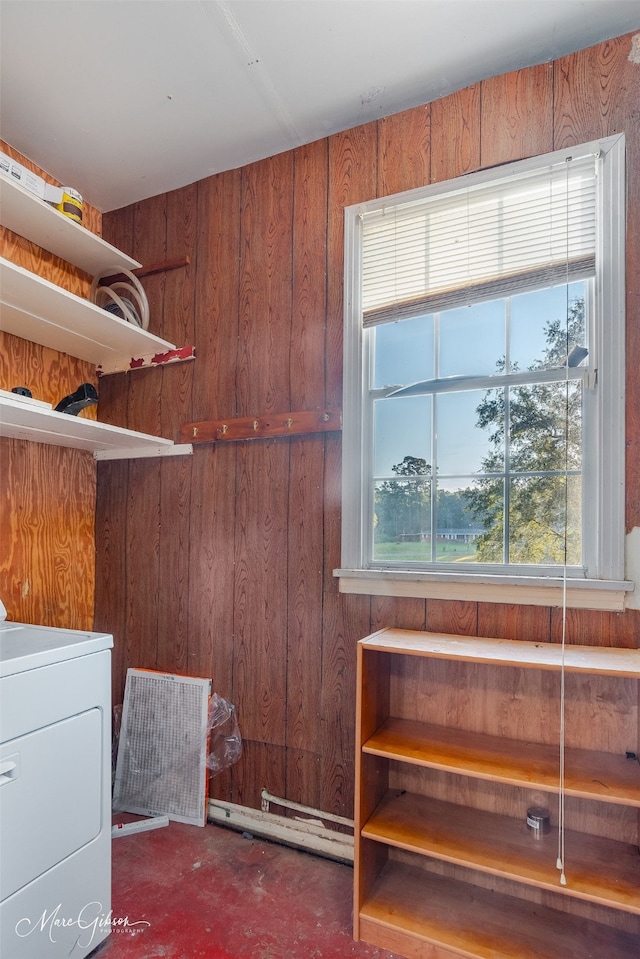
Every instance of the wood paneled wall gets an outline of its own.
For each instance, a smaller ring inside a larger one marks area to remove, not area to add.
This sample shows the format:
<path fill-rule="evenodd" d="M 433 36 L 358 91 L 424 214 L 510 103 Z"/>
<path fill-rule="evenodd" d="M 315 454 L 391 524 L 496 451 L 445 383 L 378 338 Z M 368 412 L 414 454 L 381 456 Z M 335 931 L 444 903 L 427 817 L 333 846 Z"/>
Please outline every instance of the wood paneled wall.
<path fill-rule="evenodd" d="M 96 482 L 95 463 L 90 453 L 0 438 L 0 594 L 11 620 L 88 630 L 93 629 L 95 552 L 94 529 Z M 55 404 L 87 381 L 97 386 L 96 369 L 85 362 L 0 332 L 0 389 L 9 390 L 19 385 L 29 388 L 35 398 Z M 0 255 L 80 296 L 88 296 L 90 277 L 0 225 Z M 1 140 L 0 149 L 52 183 L 58 182 Z M 101 215 L 87 203 L 83 203 L 83 224 L 100 235 Z M 80 415 L 95 419 L 95 407 L 86 410 Z"/>
<path fill-rule="evenodd" d="M 343 206 L 617 132 L 626 132 L 629 162 L 627 528 L 640 525 L 639 345 L 640 251 L 635 225 L 640 197 L 639 66 L 628 59 L 632 38 L 622 37 L 557 61 L 488 80 L 427 105 L 374 122 L 105 216 L 105 237 L 145 262 L 188 253 L 191 265 L 148 284 L 155 330 L 180 344 L 196 344 L 196 363 L 112 378 L 102 387 L 101 414 L 119 423 L 176 437 L 181 422 L 342 405 Z M 120 699 L 126 666 L 155 667 L 213 677 L 215 689 L 236 704 L 245 744 L 244 760 L 212 784 L 215 795 L 259 807 L 261 789 L 349 816 L 352 811 L 355 641 L 382 624 L 556 642 L 562 617 L 558 609 L 339 595 L 332 570 L 340 565 L 340 434 L 197 447 L 191 459 L 100 465 L 98 481 L 96 627 L 115 632 L 115 701 Z M 637 613 L 569 612 L 570 642 L 638 645 L 640 620 Z"/>
<path fill-rule="evenodd" d="M 332 571 L 340 565 L 340 434 L 317 436 L 198 447 L 192 457 L 99 464 L 94 528 L 96 467 L 89 454 L 5 440 L 0 447 L 0 592 L 12 619 L 114 632 L 114 702 L 121 701 L 126 666 L 144 666 L 208 676 L 237 707 L 245 745 L 243 761 L 213 781 L 213 792 L 234 801 L 259 806 L 261 789 L 350 816 L 352 808 L 356 639 L 384 624 L 555 642 L 561 633 L 559 609 L 340 595 Z M 638 110 L 640 67 L 629 60 L 631 37 L 622 37 L 550 63 L 485 81 L 439 100 L 104 216 L 104 237 L 146 263 L 188 254 L 190 266 L 145 280 L 154 331 L 179 344 L 196 345 L 196 362 L 101 379 L 100 419 L 177 439 L 180 425 L 192 420 L 341 405 L 343 206 L 470 171 L 623 131 L 627 137 L 629 216 L 627 266 L 627 529 L 640 525 L 640 379 L 636 368 L 640 349 L 640 238 L 635 226 L 640 205 L 640 126 Z M 29 385 L 35 395 L 53 402 L 95 374 L 80 362 L 4 335 L 0 345 L 0 388 Z M 567 631 L 572 642 L 637 646 L 640 633 L 640 615 L 571 611 Z M 89 279 L 5 230 L 1 234 L 3 254 L 76 292 L 84 292 Z M 100 215 L 89 210 L 88 224 L 99 233 Z"/>

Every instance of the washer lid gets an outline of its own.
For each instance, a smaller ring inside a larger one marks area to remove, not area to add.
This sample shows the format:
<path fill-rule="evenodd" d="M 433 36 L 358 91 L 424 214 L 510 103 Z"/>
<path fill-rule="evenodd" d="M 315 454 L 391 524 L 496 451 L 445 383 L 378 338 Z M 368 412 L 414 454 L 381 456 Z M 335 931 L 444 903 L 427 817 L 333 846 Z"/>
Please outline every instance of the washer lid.
<path fill-rule="evenodd" d="M 112 634 L 94 633 L 4 621 L 0 623 L 0 676 L 6 676 L 97 652 L 114 646 Z"/>

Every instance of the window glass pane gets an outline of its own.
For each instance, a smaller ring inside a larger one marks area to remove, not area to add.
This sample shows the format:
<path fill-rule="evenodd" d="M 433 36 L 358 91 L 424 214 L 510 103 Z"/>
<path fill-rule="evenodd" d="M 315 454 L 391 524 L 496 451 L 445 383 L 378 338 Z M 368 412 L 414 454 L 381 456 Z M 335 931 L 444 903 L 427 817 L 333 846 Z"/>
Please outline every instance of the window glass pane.
<path fill-rule="evenodd" d="M 582 386 L 578 381 L 515 387 L 510 389 L 510 454 L 510 472 L 557 471 L 581 469 L 582 457 Z"/>
<path fill-rule="evenodd" d="M 378 389 L 388 386 L 401 386 L 434 378 L 434 319 L 433 314 L 378 326 L 371 329 L 374 344 L 373 357 L 373 388 Z"/>
<path fill-rule="evenodd" d="M 431 562 L 431 523 L 430 482 L 422 479 L 403 479 L 376 482 L 374 493 L 374 536 L 373 559 L 378 562 L 400 563 Z"/>
<path fill-rule="evenodd" d="M 504 509 L 505 499 L 504 495 L 505 481 L 501 478 L 482 477 L 475 480 L 464 490 L 467 507 L 473 518 L 475 537 L 475 562 L 482 563 L 502 564 L 505 560 L 504 555 Z"/>
<path fill-rule="evenodd" d="M 572 284 L 516 295 L 511 300 L 510 371 L 541 369 L 564 365 L 566 354 L 576 345 L 585 346 L 585 297 L 586 285 L 583 280 Z M 570 347 L 567 352 L 567 339 Z"/>
<path fill-rule="evenodd" d="M 460 563 L 475 562 L 477 541 L 483 530 L 471 508 L 467 493 L 469 487 L 458 482 L 446 484 L 438 483 L 436 510 L 436 561 L 447 563 Z"/>
<path fill-rule="evenodd" d="M 564 565 L 566 544 L 566 562 L 570 565 L 581 564 L 581 477 L 561 475 L 512 478 L 510 482 L 509 513 L 509 562 L 516 564 L 549 565 Z"/>
<path fill-rule="evenodd" d="M 435 397 L 436 407 L 437 448 L 437 476 L 467 475 L 478 472 L 502 472 L 504 468 L 504 389 L 491 390 L 476 390 L 439 394 Z"/>
<path fill-rule="evenodd" d="M 430 396 L 418 396 L 383 399 L 374 402 L 374 476 L 379 477 L 390 477 L 394 475 L 413 474 L 431 474 L 431 408 L 432 400 Z"/>
<path fill-rule="evenodd" d="M 505 356 L 505 300 L 495 300 L 479 303 L 472 306 L 445 311 L 440 314 L 439 335 L 440 348 L 438 376 L 443 377 L 455 375 L 488 375 L 496 372 L 496 362 Z"/>

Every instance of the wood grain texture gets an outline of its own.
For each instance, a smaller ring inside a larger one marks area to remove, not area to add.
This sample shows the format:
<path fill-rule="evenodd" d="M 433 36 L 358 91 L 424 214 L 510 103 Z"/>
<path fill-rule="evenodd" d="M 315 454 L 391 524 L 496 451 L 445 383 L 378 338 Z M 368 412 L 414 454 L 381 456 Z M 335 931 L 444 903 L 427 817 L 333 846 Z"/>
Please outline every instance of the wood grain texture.
<path fill-rule="evenodd" d="M 138 586 L 152 608 L 160 591 L 172 596 L 167 605 L 186 633 L 186 647 L 155 646 L 142 621 L 143 601 L 133 616 L 128 597 L 127 664 L 147 654 L 167 655 L 193 675 L 212 675 L 215 689 L 235 703 L 247 747 L 241 764 L 211 782 L 217 796 L 259 806 L 261 788 L 349 816 L 353 809 L 356 640 L 384 624 L 456 633 L 558 642 L 560 625 L 557 610 L 474 603 L 339 595 L 333 572 L 341 563 L 341 435 L 328 435 L 197 448 L 187 470 L 130 464 L 126 504 L 106 506 L 99 523 L 114 539 L 123 525 L 112 512 L 125 509 L 125 521 L 134 524 L 128 535 L 127 562 L 134 563 L 129 592 Z M 548 147 L 550 65 L 473 86 L 425 106 L 339 134 L 281 156 L 203 180 L 196 187 L 196 211 L 182 191 L 106 216 L 122 249 L 133 234 L 139 251 L 143 230 L 157 238 L 142 262 L 157 260 L 158 235 L 170 245 L 195 232 L 190 291 L 180 285 L 170 294 L 168 278 L 157 280 L 163 327 L 172 320 L 171 297 L 184 324 L 193 323 L 197 359 L 191 364 L 193 420 L 244 416 L 260 411 L 342 405 L 343 253 L 344 206 L 383 194 L 454 176 Z M 629 44 L 612 42 L 554 64 L 554 147 L 623 127 L 628 138 L 630 198 L 636 197 L 637 109 L 632 86 L 638 67 L 626 62 Z M 469 688 L 480 680 L 471 666 L 452 679 L 431 670 L 436 685 L 431 707 L 418 692 L 409 667 L 393 684 L 408 681 L 415 710 L 460 718 L 474 727 L 507 731 L 511 705 L 520 731 L 535 712 L 534 729 L 545 742 L 559 722 L 552 681 L 491 680 L 474 696 Z M 128 426 L 175 427 L 188 408 L 189 389 L 169 379 L 179 368 L 143 382 L 134 374 L 109 380 L 110 406 L 122 424 L 118 379 L 125 381 Z M 637 646 L 640 612 L 618 614 L 571 613 L 568 624 L 568 642 Z M 605 699 L 602 741 L 614 742 L 638 710 L 626 691 L 618 703 L 608 686 L 575 689 L 571 722 L 591 722 L 590 695 Z M 640 524 L 640 496 L 637 492 L 638 376 L 631 361 L 628 380 L 628 457 L 633 465 L 627 490 L 628 522 Z M 630 227 L 628 287 L 637 290 L 639 245 Z M 629 347 L 639 352 L 635 301 L 630 299 Z M 498 798 L 507 815 L 517 801 L 511 793 Z M 595 813 L 579 811 L 577 822 L 598 822 Z M 453 785 L 437 785 L 449 799 Z"/>
<path fill-rule="evenodd" d="M 241 173 L 235 170 L 198 182 L 198 230 L 196 272 L 196 309 L 194 334 L 197 350 L 193 396 L 193 418 L 197 420 L 237 415 L 235 388 L 238 327 L 241 186 Z"/>
<path fill-rule="evenodd" d="M 618 932 L 601 922 L 572 920 L 556 911 L 510 897 L 502 899 L 497 891 L 479 890 L 465 883 L 459 884 L 437 875 L 429 876 L 419 868 L 390 861 L 370 899 L 363 906 L 360 917 L 360 936 L 368 942 L 411 959 L 451 959 L 455 956 L 512 959 L 563 959 L 591 954 L 612 959 L 628 959 L 638 952 L 640 938 L 636 929 L 634 933 Z M 505 926 L 504 915 L 511 916 L 511 922 Z"/>
<path fill-rule="evenodd" d="M 0 389 L 10 390 L 17 386 L 28 387 L 35 399 L 51 403 L 55 407 L 61 399 L 75 391 L 81 383 L 88 382 L 96 386 L 97 380 L 94 367 L 86 362 L 27 341 L 0 331 Z M 82 412 L 83 417 L 92 419 L 96 418 L 96 407 L 91 407 Z"/>
<path fill-rule="evenodd" d="M 320 759 L 321 747 L 320 722 L 322 683 L 322 601 L 324 579 L 323 550 L 323 483 L 325 447 L 324 438 L 319 435 L 296 438 L 289 443 L 289 492 L 287 526 L 287 594 L 286 797 L 317 808 L 320 803 Z M 324 407 L 325 387 L 324 353 L 327 286 L 327 244 L 328 142 L 322 140 L 294 152 L 293 258 L 290 364 L 291 402 L 294 408 Z"/>
<path fill-rule="evenodd" d="M 329 168 L 328 141 L 321 140 L 293 152 L 293 253 L 292 274 L 292 316 L 290 340 L 290 384 L 292 409 L 316 409 L 325 407 L 325 372 L 324 349 L 326 326 L 328 265 L 327 211 Z"/>
<path fill-rule="evenodd" d="M 129 481 L 126 506 L 126 525 L 127 577 L 125 636 L 126 667 L 155 669 L 157 664 L 158 643 L 159 564 L 160 499 L 161 467 L 159 460 L 131 460 L 129 467 Z M 115 602 L 122 602 L 122 597 L 116 597 Z"/>
<path fill-rule="evenodd" d="M 546 153 L 553 149 L 553 67 L 550 62 L 483 81 L 481 85 L 481 165 L 485 167 Z"/>
<path fill-rule="evenodd" d="M 286 507 L 288 492 L 288 450 L 274 440 L 239 448 L 237 459 L 235 562 L 235 602 L 234 695 L 247 737 L 256 741 L 284 745 L 286 716 L 286 628 L 287 552 Z"/>
<path fill-rule="evenodd" d="M 241 759 L 233 768 L 233 783 L 230 801 L 253 808 L 261 808 L 261 789 L 265 788 L 274 795 L 281 797 L 285 791 L 285 771 L 286 765 L 285 748 L 245 738 L 243 742 L 243 750 Z"/>
<path fill-rule="evenodd" d="M 0 591 L 11 619 L 48 625 L 84 629 L 92 629 L 95 576 L 94 532 L 96 485 L 96 469 L 92 456 L 81 451 L 3 440 L 0 449 L 1 500 L 0 527 L 2 531 L 3 559 L 0 565 Z M 27 386 L 36 398 L 55 404 L 85 382 L 97 385 L 96 371 L 89 363 L 0 332 L 0 389 Z M 11 261 L 78 295 L 87 296 L 90 281 L 86 274 L 4 227 L 0 227 L 0 253 Z M 55 180 L 10 146 L 0 141 L 1 149 L 51 183 Z M 100 215 L 85 204 L 90 227 L 99 234 Z M 95 418 L 95 407 L 82 413 L 85 418 Z"/>
<path fill-rule="evenodd" d="M 161 460 L 160 497 L 158 616 L 158 645 L 157 668 L 174 673 L 188 674 L 189 612 L 189 581 L 190 513 L 192 460 L 190 456 L 177 456 Z M 208 671 L 205 678 L 212 678 Z"/>
<path fill-rule="evenodd" d="M 640 468 L 640 378 L 637 373 L 637 358 L 640 347 L 640 325 L 637 320 L 640 303 L 640 237 L 633 212 L 640 204 L 640 127 L 638 109 L 638 90 L 640 83 L 640 65 L 629 59 L 633 37 L 629 34 L 573 54 L 555 63 L 556 104 L 555 117 L 555 141 L 558 148 L 588 141 L 598 137 L 624 133 L 626 142 L 627 248 L 626 292 L 627 317 L 626 334 L 627 375 L 626 380 L 626 526 L 627 532 L 640 524 L 640 485 L 637 481 Z"/>
<path fill-rule="evenodd" d="M 188 457 L 167 457 L 161 465 L 159 555 L 158 668 L 177 673 L 186 673 L 188 664 L 189 558 L 191 479 L 192 458 Z M 194 300 L 195 296 L 195 271 L 191 265 L 164 272 L 163 307 L 163 336 L 179 346 L 193 344 L 195 332 Z M 192 415 L 192 394 L 195 363 L 181 363 L 161 369 L 155 380 L 160 390 L 161 414 L 160 431 L 162 436 L 177 440 L 181 424 Z M 195 260 L 197 227 L 197 187 L 192 185 L 168 194 L 166 205 L 166 238 L 165 255 L 170 258 Z"/>
<path fill-rule="evenodd" d="M 3 547 L 0 563 L 0 590 L 9 620 L 80 629 L 92 629 L 95 567 L 94 546 L 94 522 L 96 487 L 95 466 L 91 453 L 4 439 L 0 443 L 0 459 L 2 464 L 0 530 Z"/>
<path fill-rule="evenodd" d="M 222 443 L 278 437 L 288 437 L 340 430 L 342 425 L 341 411 L 321 408 L 313 410 L 302 410 L 280 411 L 265 415 L 257 414 L 247 417 L 227 418 L 183 424 L 179 433 L 180 441 L 197 445 L 204 443 Z"/>
<path fill-rule="evenodd" d="M 255 742 L 284 746 L 286 737 L 286 672 L 284 666 L 287 642 L 287 521 L 289 486 L 288 471 L 288 444 L 270 440 L 254 444 L 241 444 L 237 452 L 234 617 L 234 696 L 243 724 L 243 735 Z M 293 164 L 291 154 L 251 165 L 242 172 L 239 322 L 236 392 L 239 414 L 249 415 L 255 408 L 271 411 L 289 406 L 289 355 L 278 346 L 289 341 L 291 333 L 291 288 Z"/>
<path fill-rule="evenodd" d="M 478 604 L 473 602 L 459 601 L 449 601 L 430 599 L 427 602 L 427 629 L 436 632 L 458 633 L 470 635 L 478 634 Z"/>
<path fill-rule="evenodd" d="M 99 418 L 106 423 L 123 427 L 128 427 L 128 393 L 130 381 L 129 373 L 120 373 L 101 377 L 99 383 Z M 105 232 L 104 238 L 118 249 L 131 255 L 134 247 L 134 207 L 130 206 L 107 214 L 103 217 L 103 224 Z"/>
<path fill-rule="evenodd" d="M 382 118 L 378 122 L 378 174 L 377 195 L 386 196 L 427 185 L 430 179 L 431 155 L 431 104 L 426 104 L 401 113 Z"/>
<path fill-rule="evenodd" d="M 371 614 L 370 627 L 372 631 L 389 626 L 394 626 L 400 628 L 422 630 L 426 629 L 426 600 L 376 596 L 371 598 Z"/>
<path fill-rule="evenodd" d="M 567 841 L 567 887 L 561 891 L 577 899 L 561 899 L 555 890 L 558 877 L 551 856 L 541 872 L 530 854 L 531 842 L 521 833 L 523 810 L 530 804 L 553 806 L 553 794 L 559 790 L 558 751 L 560 720 L 560 673 L 544 676 L 539 669 L 524 670 L 511 664 L 496 668 L 431 658 L 431 652 L 446 655 L 447 643 L 440 647 L 435 637 L 390 629 L 359 645 L 363 746 L 362 767 L 376 756 L 390 765 L 375 778 L 359 775 L 356 781 L 369 790 L 369 797 L 359 797 L 358 809 L 379 797 L 380 775 L 388 783 L 399 817 L 387 821 L 380 832 L 374 816 L 365 827 L 364 835 L 389 843 L 389 858 L 407 862 L 406 849 L 421 853 L 417 861 L 425 871 L 466 882 L 470 876 L 457 863 L 489 872 L 492 877 L 473 874 L 474 885 L 559 909 L 584 919 L 603 919 L 602 904 L 616 902 L 624 910 L 639 911 L 633 861 L 638 822 L 634 810 L 640 803 L 638 764 L 625 758 L 626 742 L 637 738 L 637 677 L 613 677 L 585 672 L 567 674 L 565 710 L 566 768 L 567 828 L 579 834 Z M 360 872 L 355 888 L 376 888 L 380 865 L 355 853 Z M 618 929 L 639 931 L 640 924 L 625 912 L 605 917 Z M 423 938 L 427 931 L 424 919 L 413 909 L 401 923 Z M 486 643 L 501 658 L 508 644 L 513 657 L 520 654 L 520 644 Z M 407 791 L 421 797 L 406 818 L 395 803 L 413 803 Z M 388 712 L 375 716 L 376 700 L 385 701 L 389 695 Z M 472 656 L 482 640 L 461 641 Z M 432 831 L 429 819 L 442 813 L 441 826 Z M 510 849 L 501 849 L 496 860 L 490 861 L 505 839 Z M 511 817 L 500 826 L 494 816 Z M 617 852 L 609 843 L 625 843 Z M 368 935 L 361 919 L 356 928 Z M 629 850 L 628 871 L 623 860 Z"/>
<path fill-rule="evenodd" d="M 478 611 L 478 635 L 483 636 L 539 642 L 550 642 L 551 624 L 551 611 L 545 607 L 534 607 L 511 604 L 479 604 Z"/>
<path fill-rule="evenodd" d="M 456 177 L 480 168 L 480 121 L 481 87 L 479 83 L 431 103 L 431 182 L 437 182 Z"/>
<path fill-rule="evenodd" d="M 233 696 L 234 587 L 235 531 L 235 451 L 229 447 L 222 449 L 204 448 L 193 452 L 190 511 L 188 672 L 193 675 L 212 677 L 215 691 L 231 700 Z"/>
<path fill-rule="evenodd" d="M 142 431 L 154 435 L 161 435 L 162 417 L 161 389 L 163 370 L 159 378 L 157 369 L 140 369 L 130 378 L 128 404 L 128 428 Z M 166 195 L 135 203 L 133 230 L 133 254 L 140 263 L 164 259 L 166 253 Z M 149 331 L 162 337 L 164 333 L 164 302 L 165 278 L 162 273 L 144 279 L 143 285 L 149 304 Z"/>
<path fill-rule="evenodd" d="M 638 65 L 630 61 L 631 35 L 610 39 L 603 43 L 561 58 L 554 63 L 555 92 L 554 147 L 560 149 L 601 137 L 627 131 L 631 120 L 630 133 L 637 129 L 637 105 Z"/>
<path fill-rule="evenodd" d="M 212 677 L 216 691 L 235 703 L 245 746 L 242 762 L 210 783 L 213 795 L 259 808 L 261 788 L 350 817 L 353 810 L 356 642 L 382 625 L 558 643 L 562 631 L 558 610 L 430 600 L 374 598 L 339 594 L 332 570 L 340 565 L 341 436 L 329 435 L 197 450 L 191 460 L 100 464 L 95 533 L 92 501 L 95 465 L 85 454 L 5 442 L 0 445 L 0 534 L 11 546 L 0 562 L 0 590 L 13 618 L 89 628 L 95 591 L 95 627 L 114 632 L 114 698 L 121 694 L 127 666 L 152 666 Z M 234 417 L 261 411 L 342 406 L 343 207 L 381 195 L 451 178 L 488 165 L 618 132 L 627 136 L 629 210 L 639 204 L 638 65 L 628 61 L 628 36 L 546 65 L 484 82 L 434 102 L 144 202 L 104 216 L 105 238 L 147 264 L 188 251 L 190 267 L 143 280 L 152 306 L 151 329 L 173 341 L 192 340 L 198 356 L 193 364 L 102 379 L 99 415 L 108 421 L 153 433 L 174 432 L 188 419 Z M 556 676 L 537 680 L 510 668 L 481 679 L 478 665 L 417 669 L 411 661 L 391 678 L 399 712 L 505 736 L 528 734 L 551 744 L 559 723 Z M 638 749 L 638 697 L 631 684 L 570 680 L 567 716 L 571 731 L 586 728 L 603 749 Z M 640 352 L 640 236 L 630 215 L 627 254 L 627 526 L 640 525 L 640 383 L 636 359 Z M 57 400 L 94 373 L 74 360 L 4 335 L 0 344 L 0 386 L 28 377 L 45 399 Z M 567 619 L 568 643 L 638 646 L 640 613 L 573 613 Z M 6 230 L 0 237 L 7 256 L 78 293 L 89 280 Z M 443 799 L 466 799 L 513 814 L 520 800 L 507 785 L 490 795 L 457 777 L 429 772 L 431 789 Z M 576 826 L 614 834 L 630 823 L 578 806 L 570 812 Z M 550 73 L 553 77 L 553 141 L 550 145 Z M 95 545 L 99 583 L 94 590 L 92 553 Z M 420 679 L 432 683 L 429 696 L 420 691 Z"/>
<path fill-rule="evenodd" d="M 640 900 L 637 882 L 637 850 L 630 844 L 590 837 L 576 831 L 566 831 L 566 860 L 572 863 L 570 884 L 563 888 L 553 854 L 557 846 L 557 827 L 553 827 L 540 842 L 533 841 L 521 818 L 501 816 L 408 793 L 401 796 L 390 790 L 362 833 L 368 838 L 389 841 L 392 845 L 451 862 L 457 862 L 493 874 L 507 877 L 556 892 L 619 907 L 640 914 Z"/>
<path fill-rule="evenodd" d="M 289 470 L 290 486 L 287 532 L 288 571 L 287 579 L 286 742 L 293 750 L 288 750 L 287 759 L 293 761 L 293 766 L 287 766 L 287 795 L 296 801 L 302 801 L 300 797 L 307 796 L 306 802 L 317 807 L 319 800 L 319 762 L 307 762 L 306 768 L 302 765 L 299 750 L 318 758 L 321 750 L 320 715 L 322 696 L 322 619 L 323 559 L 322 522 L 323 501 L 322 478 L 324 446 L 321 436 L 313 440 L 301 439 L 291 441 Z"/>
<path fill-rule="evenodd" d="M 165 598 L 160 595 L 160 550 L 162 465 L 159 460 L 137 460 L 130 463 L 127 503 L 127 560 L 129 579 L 126 600 L 126 633 L 127 667 L 156 668 L 158 660 L 159 629 L 159 603 Z M 166 256 L 166 195 L 135 203 L 133 222 L 133 255 L 142 263 L 160 260 Z M 138 370 L 129 383 L 128 410 L 128 427 L 161 436 L 161 378 L 156 370 Z M 158 335 L 163 335 L 164 276 L 156 275 L 145 279 L 144 285 L 148 300 L 150 316 L 149 329 Z"/>
<path fill-rule="evenodd" d="M 329 141 L 329 183 L 327 225 L 327 329 L 325 345 L 326 404 L 339 409 L 342 405 L 343 295 L 344 252 L 344 208 L 355 203 L 366 201 L 376 196 L 377 180 L 377 133 L 375 124 L 369 124 L 332 136 Z"/>
<path fill-rule="evenodd" d="M 231 702 L 236 702 L 234 687 L 234 591 L 235 587 L 236 451 L 232 446 L 223 449 L 203 448 L 196 450 L 193 457 L 190 513 L 189 564 L 188 670 L 192 675 L 211 676 L 214 690 Z M 233 171 L 199 182 L 198 187 L 197 242 L 195 262 L 195 341 L 197 345 L 197 358 L 194 365 L 193 410 L 196 416 L 235 415 L 235 374 L 238 327 L 240 214 L 240 172 Z M 216 797 L 231 800 L 235 767 L 211 778 L 210 791 Z M 244 718 L 240 709 L 238 718 L 242 732 Z"/>
<path fill-rule="evenodd" d="M 193 264 L 196 254 L 197 216 L 197 186 L 193 184 L 167 195 L 167 231 L 165 251 L 167 258 L 189 258 L 189 265 L 164 272 L 163 327 L 163 337 L 180 347 L 193 345 L 195 336 L 195 269 Z M 161 421 L 161 435 L 177 441 L 182 423 L 191 418 L 193 405 L 192 400 L 193 380 L 195 375 L 194 362 L 169 365 L 161 369 L 159 378 L 162 398 Z"/>
<path fill-rule="evenodd" d="M 96 573 L 95 628 L 113 633 L 114 642 L 112 657 L 112 698 L 115 706 L 123 702 L 127 667 L 136 665 L 128 658 L 127 637 L 127 597 L 130 586 L 127 529 L 127 503 L 129 492 L 129 461 L 109 461 L 98 464 L 98 488 L 96 514 Z M 126 373 L 101 377 L 99 383 L 99 413 L 101 421 L 124 427 L 128 426 L 128 396 L 130 376 Z M 132 255 L 134 244 L 134 208 L 131 206 L 108 214 L 103 217 L 104 236 L 113 246 Z"/>
<path fill-rule="evenodd" d="M 370 628 L 369 601 L 366 597 L 346 597 L 339 594 L 333 572 L 340 560 L 340 531 L 341 445 L 338 439 L 328 434 L 325 446 L 323 538 L 324 542 L 323 637 L 322 668 L 322 727 L 321 790 L 322 808 L 349 816 L 353 807 L 353 731 L 355 723 L 355 643 Z M 327 332 L 325 344 L 326 403 L 342 405 L 342 359 L 344 224 L 344 206 L 375 197 L 377 187 L 377 131 L 374 123 L 332 136 L 329 142 L 329 177 L 327 243 L 328 259 Z"/>
<path fill-rule="evenodd" d="M 189 557 L 188 575 L 189 583 L 187 670 L 188 675 L 211 677 L 214 691 L 229 701 L 234 702 L 233 683 L 234 606 L 230 599 L 234 590 L 235 453 L 231 447 L 216 451 L 212 447 L 195 450 L 191 469 Z M 231 801 L 232 770 L 228 770 L 210 778 L 210 795 Z M 242 733 L 243 717 L 239 713 L 238 718 Z"/>
<path fill-rule="evenodd" d="M 234 590 L 235 586 L 236 452 L 234 446 L 222 449 L 204 448 L 195 450 L 193 458 L 190 517 L 188 662 L 190 673 L 212 676 L 214 689 L 225 698 L 234 702 Z M 193 401 L 195 415 L 233 415 L 235 411 L 235 376 L 238 322 L 240 218 L 240 172 L 234 171 L 198 183 L 197 245 L 195 263 L 195 337 L 197 356 L 194 366 Z M 231 772 L 214 780 L 216 795 L 230 797 L 231 777 Z M 242 728 L 243 716 L 238 716 Z"/>
<path fill-rule="evenodd" d="M 129 461 L 104 461 L 98 464 L 95 529 L 96 545 L 96 579 L 94 628 L 98 631 L 110 632 L 113 636 L 112 665 L 112 700 L 115 706 L 121 704 L 123 700 L 126 672 L 126 629 L 125 616 L 128 581 L 126 525 L 126 504 L 129 479 Z"/>
<path fill-rule="evenodd" d="M 251 415 L 256 411 L 272 412 L 281 409 L 290 409 L 290 393 L 288 351 L 281 348 L 291 337 L 292 275 L 293 160 L 291 154 L 282 154 L 277 157 L 245 167 L 242 172 L 241 264 L 236 389 L 239 415 Z"/>

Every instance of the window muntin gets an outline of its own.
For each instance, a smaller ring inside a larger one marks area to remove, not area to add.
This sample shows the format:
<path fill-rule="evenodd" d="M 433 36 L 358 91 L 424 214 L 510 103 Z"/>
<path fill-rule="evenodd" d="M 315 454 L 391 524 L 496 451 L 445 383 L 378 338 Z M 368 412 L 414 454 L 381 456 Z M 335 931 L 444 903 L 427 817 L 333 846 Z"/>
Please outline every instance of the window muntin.
<path fill-rule="evenodd" d="M 457 569 L 469 565 L 583 566 L 581 524 L 583 423 L 582 406 L 583 367 L 566 368 L 561 361 L 576 346 L 587 348 L 587 283 L 583 281 L 395 323 L 374 326 L 366 331 L 376 384 L 385 365 L 397 377 L 409 342 L 413 351 L 407 372 L 430 368 L 436 375 L 430 380 L 369 390 L 368 410 L 372 420 L 373 482 L 368 508 L 372 530 L 369 562 L 387 567 L 455 563 Z M 421 330 L 420 339 L 404 335 L 405 323 Z M 403 387 L 420 391 L 412 395 L 402 395 Z M 490 384 L 499 377 L 499 388 Z"/>

